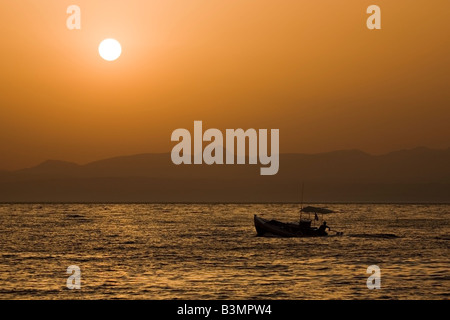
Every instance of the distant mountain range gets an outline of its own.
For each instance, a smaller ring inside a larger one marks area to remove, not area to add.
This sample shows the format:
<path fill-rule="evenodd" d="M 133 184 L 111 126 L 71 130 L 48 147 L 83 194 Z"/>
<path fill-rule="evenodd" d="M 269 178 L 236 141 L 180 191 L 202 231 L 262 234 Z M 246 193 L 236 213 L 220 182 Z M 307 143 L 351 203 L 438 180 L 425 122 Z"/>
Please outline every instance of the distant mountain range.
<path fill-rule="evenodd" d="M 450 149 L 438 150 L 423 148 L 409 149 L 376 156 L 356 150 L 350 150 L 316 154 L 280 154 L 280 170 L 276 176 L 260 176 L 259 171 L 261 165 L 173 165 L 169 154 L 144 154 L 111 158 L 82 165 L 62 161 L 48 160 L 34 167 L 15 171 L 0 171 L 0 202 L 300 202 L 301 184 L 304 183 L 304 202 L 403 202 L 418 203 L 429 202 L 450 203 Z"/>

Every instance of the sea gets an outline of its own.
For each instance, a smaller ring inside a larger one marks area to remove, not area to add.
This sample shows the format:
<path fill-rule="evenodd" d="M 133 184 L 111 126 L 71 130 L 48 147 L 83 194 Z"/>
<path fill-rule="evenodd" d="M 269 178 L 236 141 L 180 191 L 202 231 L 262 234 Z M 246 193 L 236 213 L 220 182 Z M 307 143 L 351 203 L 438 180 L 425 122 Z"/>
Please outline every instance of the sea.
<path fill-rule="evenodd" d="M 323 217 L 331 228 L 330 236 L 317 238 L 293 238 L 257 237 L 253 222 L 254 215 L 287 222 L 298 220 L 300 206 L 296 204 L 0 204 L 0 299 L 251 299 L 288 300 L 323 299 L 450 299 L 450 205 L 422 204 L 314 204 L 337 211 Z M 335 231 L 343 232 L 343 236 L 335 236 Z"/>

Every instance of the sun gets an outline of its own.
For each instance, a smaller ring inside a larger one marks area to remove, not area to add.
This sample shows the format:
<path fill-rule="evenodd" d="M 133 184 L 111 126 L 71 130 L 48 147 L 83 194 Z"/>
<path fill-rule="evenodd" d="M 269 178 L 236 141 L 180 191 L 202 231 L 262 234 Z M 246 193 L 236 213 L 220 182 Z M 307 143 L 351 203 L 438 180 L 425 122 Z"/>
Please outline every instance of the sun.
<path fill-rule="evenodd" d="M 98 50 L 100 55 L 104 60 L 109 61 L 113 61 L 119 58 L 121 54 L 122 50 L 120 43 L 117 40 L 109 38 L 102 41 L 99 46 Z"/>

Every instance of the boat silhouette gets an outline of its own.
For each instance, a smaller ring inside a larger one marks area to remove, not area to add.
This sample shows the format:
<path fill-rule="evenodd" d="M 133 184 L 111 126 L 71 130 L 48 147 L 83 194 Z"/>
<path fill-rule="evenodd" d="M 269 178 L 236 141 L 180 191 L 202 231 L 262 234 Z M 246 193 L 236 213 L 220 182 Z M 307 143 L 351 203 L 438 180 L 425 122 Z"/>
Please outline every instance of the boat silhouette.
<path fill-rule="evenodd" d="M 287 237 L 319 237 L 328 236 L 326 229 L 332 230 L 323 219 L 323 214 L 333 213 L 333 211 L 325 208 L 319 208 L 309 206 L 301 209 L 300 218 L 298 222 L 289 222 L 287 223 L 276 220 L 268 220 L 254 214 L 254 224 L 258 236 Z M 318 214 L 322 214 L 322 223 L 319 227 L 311 226 L 312 222 L 312 218 L 302 218 L 302 212 L 312 213 L 314 213 L 314 220 L 319 221 Z M 334 231 L 338 235 L 342 235 L 342 232 Z"/>

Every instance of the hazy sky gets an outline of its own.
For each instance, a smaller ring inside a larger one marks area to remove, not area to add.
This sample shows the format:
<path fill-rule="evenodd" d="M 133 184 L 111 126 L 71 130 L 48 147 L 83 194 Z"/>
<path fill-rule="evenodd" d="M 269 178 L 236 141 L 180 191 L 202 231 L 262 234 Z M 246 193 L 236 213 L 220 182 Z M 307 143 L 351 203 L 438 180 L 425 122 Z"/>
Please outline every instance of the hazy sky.
<path fill-rule="evenodd" d="M 442 148 L 450 147 L 450 24 L 449 19 L 450 1 L 366 0 L 241 0 L 237 1 L 219 0 L 99 1 L 3 0 L 0 4 L 0 108 L 0 169 L 10 169 L 33 165 L 47 159 L 59 159 L 82 163 L 112 156 L 152 152 L 169 152 L 174 144 L 169 140 L 173 130 L 181 127 L 192 129 L 194 120 L 202 120 L 205 128 L 280 128 L 280 151 L 309 153 L 345 149 L 360 149 L 374 154 L 419 146 Z M 99 57 L 97 47 L 102 39 L 113 37 L 122 44 L 123 54 L 116 62 L 107 62 Z M 66 27 L 66 8 L 72 4 L 80 5 L 82 12 L 82 29 L 70 31 Z M 380 5 L 382 13 L 382 29 L 373 31 L 366 28 L 366 8 L 372 4 Z"/>

